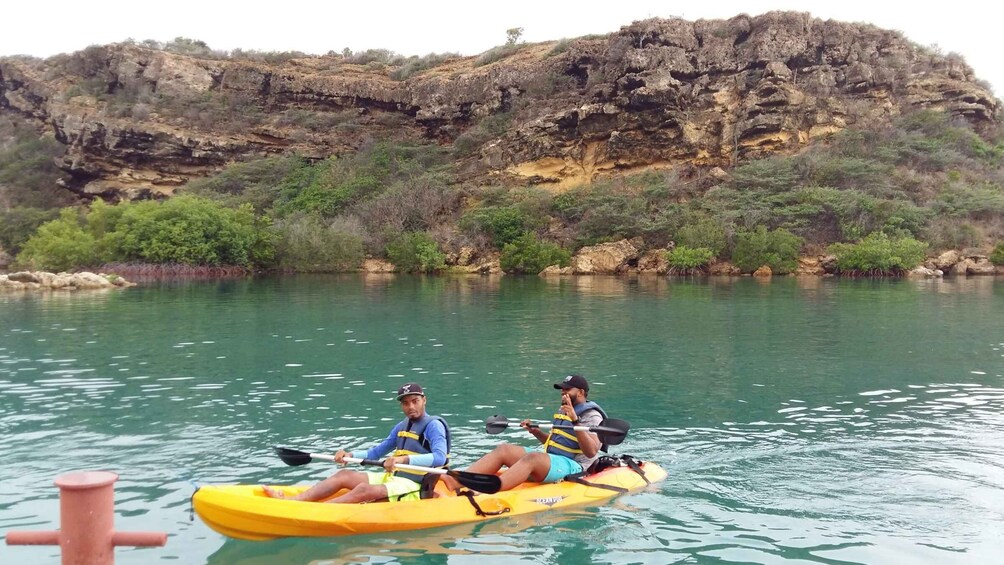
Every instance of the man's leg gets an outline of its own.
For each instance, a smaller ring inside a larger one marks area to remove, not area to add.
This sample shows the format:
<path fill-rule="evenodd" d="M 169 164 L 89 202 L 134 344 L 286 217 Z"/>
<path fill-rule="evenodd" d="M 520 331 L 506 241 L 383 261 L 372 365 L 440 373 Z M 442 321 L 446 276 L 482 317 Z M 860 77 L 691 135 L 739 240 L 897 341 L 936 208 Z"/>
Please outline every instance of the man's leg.
<path fill-rule="evenodd" d="M 470 472 L 488 474 L 495 474 L 504 467 L 509 467 L 513 465 L 523 457 L 526 453 L 525 449 L 520 446 L 509 444 L 503 444 L 498 446 L 490 452 L 489 452 L 465 470 Z M 442 475 L 441 480 L 450 490 L 455 491 L 462 486 L 454 478 L 447 475 Z"/>
<path fill-rule="evenodd" d="M 520 446 L 509 444 L 501 444 L 469 467 L 467 471 L 477 473 L 492 474 L 496 473 L 504 467 L 511 467 L 526 454 L 526 450 Z"/>
<path fill-rule="evenodd" d="M 374 485 L 366 483 L 357 485 L 348 492 L 327 502 L 334 503 L 354 503 L 380 501 L 385 501 L 388 497 L 387 487 L 381 484 Z"/>
<path fill-rule="evenodd" d="M 542 482 L 547 476 L 551 466 L 550 459 L 546 453 L 538 452 L 527 453 L 500 475 L 502 485 L 500 490 L 509 490 L 529 480 L 537 482 Z"/>
<path fill-rule="evenodd" d="M 286 498 L 303 501 L 316 501 L 325 499 L 343 489 L 353 489 L 361 485 L 369 486 L 366 473 L 357 471 L 341 470 L 296 496 L 290 497 L 275 489 L 265 486 L 264 490 L 266 495 L 275 498 Z M 387 491 L 384 489 L 384 497 Z"/>

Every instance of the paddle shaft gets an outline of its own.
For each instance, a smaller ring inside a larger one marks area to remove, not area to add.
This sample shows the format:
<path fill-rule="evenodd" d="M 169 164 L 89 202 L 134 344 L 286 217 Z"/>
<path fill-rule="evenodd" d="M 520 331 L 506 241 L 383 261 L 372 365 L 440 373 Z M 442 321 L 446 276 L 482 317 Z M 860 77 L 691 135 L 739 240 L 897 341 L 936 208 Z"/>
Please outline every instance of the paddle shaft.
<path fill-rule="evenodd" d="M 437 474 L 443 475 L 448 473 L 447 469 L 425 467 L 406 464 L 395 464 L 394 468 L 403 470 Z M 349 463 L 355 463 L 365 465 L 377 466 L 382 467 L 383 463 L 377 460 L 356 458 L 354 457 L 344 457 L 343 461 Z M 335 461 L 335 456 L 327 454 L 321 454 L 309 453 L 310 458 Z"/>
<path fill-rule="evenodd" d="M 594 427 L 580 425 L 566 426 L 562 425 L 558 427 L 551 423 L 542 423 L 538 424 L 531 424 L 530 427 L 536 428 L 544 430 L 556 427 L 559 429 L 571 429 L 575 431 L 587 431 L 592 432 L 603 427 L 597 426 L 592 426 Z"/>
<path fill-rule="evenodd" d="M 624 433 L 623 430 L 608 427 L 600 425 L 596 426 L 585 426 L 581 425 L 567 426 L 564 425 L 556 426 L 552 423 L 531 423 L 530 428 L 548 429 L 555 428 L 566 430 L 570 429 L 576 431 L 600 432 L 619 433 Z M 512 421 L 513 424 L 518 424 L 521 422 Z"/>

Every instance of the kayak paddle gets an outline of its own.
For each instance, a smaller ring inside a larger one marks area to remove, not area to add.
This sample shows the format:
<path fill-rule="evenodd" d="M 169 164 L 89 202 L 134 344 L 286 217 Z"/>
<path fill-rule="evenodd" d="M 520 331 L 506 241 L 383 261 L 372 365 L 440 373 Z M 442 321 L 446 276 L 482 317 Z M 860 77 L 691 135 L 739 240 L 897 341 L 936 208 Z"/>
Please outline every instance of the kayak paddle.
<path fill-rule="evenodd" d="M 610 445 L 617 445 L 623 442 L 630 428 L 630 424 L 622 419 L 607 418 L 597 426 L 555 426 L 550 423 L 532 423 L 531 427 L 542 429 L 549 429 L 555 427 L 559 429 L 593 432 L 597 434 L 603 443 Z M 486 420 L 486 433 L 491 434 L 498 434 L 505 430 L 510 424 L 519 425 L 519 421 L 511 421 L 502 415 L 493 415 Z"/>
<path fill-rule="evenodd" d="M 501 490 L 501 480 L 497 475 L 411 465 L 407 464 L 398 464 L 394 467 L 404 470 L 451 476 L 464 486 L 472 490 L 487 494 L 493 494 Z M 275 452 L 286 465 L 297 466 L 310 463 L 312 459 L 335 461 L 335 456 L 327 454 L 315 454 L 283 447 L 274 447 Z M 344 462 L 383 467 L 383 461 L 350 457 L 345 457 Z"/>

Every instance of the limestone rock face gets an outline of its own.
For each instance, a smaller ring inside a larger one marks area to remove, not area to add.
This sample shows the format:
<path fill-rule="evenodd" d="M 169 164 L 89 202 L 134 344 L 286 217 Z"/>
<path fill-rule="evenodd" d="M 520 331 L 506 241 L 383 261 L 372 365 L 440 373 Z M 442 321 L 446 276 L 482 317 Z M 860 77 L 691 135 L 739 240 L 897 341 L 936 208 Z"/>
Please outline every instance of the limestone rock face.
<path fill-rule="evenodd" d="M 709 265 L 709 274 L 716 276 L 738 276 L 742 274 L 741 268 L 727 261 L 717 261 Z"/>
<path fill-rule="evenodd" d="M 337 56 L 304 57 L 276 63 L 248 60 L 199 58 L 128 44 L 95 47 L 43 61 L 24 57 L 0 58 L 0 112 L 14 112 L 51 131 L 68 148 L 58 165 L 71 176 L 67 189 L 111 199 L 164 197 L 189 180 L 215 172 L 227 163 L 292 152 L 316 158 L 353 151 L 369 140 L 382 137 L 449 144 L 490 115 L 506 115 L 506 126 L 498 137 L 478 142 L 466 174 L 475 177 L 502 174 L 559 189 L 606 174 L 686 165 L 713 168 L 776 151 L 793 152 L 814 140 L 857 124 L 881 123 L 915 107 L 939 109 L 979 125 L 994 125 L 999 119 L 998 100 L 957 56 L 942 56 L 917 45 L 895 32 L 864 25 L 816 19 L 805 13 L 773 12 L 721 20 L 652 19 L 633 23 L 601 39 L 575 39 L 562 53 L 552 54 L 554 43 L 530 45 L 497 62 L 475 67 L 475 57 L 454 59 L 404 80 L 395 80 L 386 69 L 353 64 Z"/>
<path fill-rule="evenodd" d="M 574 274 L 614 274 L 621 271 L 623 266 L 629 261 L 638 257 L 638 249 L 627 240 L 622 240 L 617 242 L 606 243 L 581 248 L 572 259 L 571 267 Z"/>
<path fill-rule="evenodd" d="M 826 273 L 826 271 L 823 265 L 823 259 L 819 257 L 798 257 L 798 266 L 795 272 L 796 275 L 822 275 Z"/>
<path fill-rule="evenodd" d="M 987 258 L 980 258 L 982 259 L 972 262 L 967 269 L 967 274 L 972 275 L 992 275 L 996 274 L 996 268 Z"/>
<path fill-rule="evenodd" d="M 943 253 L 933 260 L 933 267 L 936 269 L 947 270 L 959 262 L 962 257 L 959 251 L 951 250 Z"/>
<path fill-rule="evenodd" d="M 367 273 L 390 273 L 395 271 L 396 267 L 391 263 L 384 260 L 372 258 L 366 258 L 361 266 L 361 271 Z"/>
<path fill-rule="evenodd" d="M 89 289 L 107 289 L 115 287 L 125 288 L 136 285 L 117 275 L 96 274 L 91 272 L 65 273 L 35 272 L 23 271 L 0 276 L 0 289 L 13 290 L 66 290 Z"/>
<path fill-rule="evenodd" d="M 669 264 L 667 256 L 668 249 L 653 249 L 645 252 L 639 257 L 637 265 L 637 271 L 641 273 L 653 273 L 662 275 L 668 273 L 669 269 Z"/>

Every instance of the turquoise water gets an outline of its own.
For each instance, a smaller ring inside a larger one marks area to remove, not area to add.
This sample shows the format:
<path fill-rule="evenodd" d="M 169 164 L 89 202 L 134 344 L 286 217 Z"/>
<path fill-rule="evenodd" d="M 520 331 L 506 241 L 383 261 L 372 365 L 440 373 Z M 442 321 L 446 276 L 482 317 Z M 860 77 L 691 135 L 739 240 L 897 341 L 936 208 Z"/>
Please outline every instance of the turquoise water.
<path fill-rule="evenodd" d="M 247 281 L 161 283 L 104 293 L 0 294 L 0 532 L 58 527 L 57 475 L 69 470 L 106 469 L 121 474 L 116 487 L 117 529 L 166 531 L 170 536 L 164 548 L 116 550 L 117 563 L 514 563 L 989 563 L 1004 552 L 1004 284 L 985 277 L 936 281 L 847 281 L 783 278 L 767 282 L 744 279 L 407 277 L 391 276 L 293 277 Z M 455 431 L 455 462 L 463 467 L 499 441 L 482 430 L 485 417 L 498 413 L 515 418 L 546 418 L 559 400 L 550 385 L 573 370 L 589 377 L 593 399 L 633 427 L 621 450 L 662 464 L 671 477 L 655 487 L 602 505 L 425 532 L 257 543 L 228 540 L 189 515 L 193 483 L 310 483 L 333 471 L 325 463 L 287 468 L 269 451 L 272 444 L 321 451 L 370 445 L 402 416 L 392 394 L 401 383 L 415 379 L 427 388 L 430 410 L 446 415 Z M 1 563 L 59 563 L 54 548 L 0 545 Z"/>

